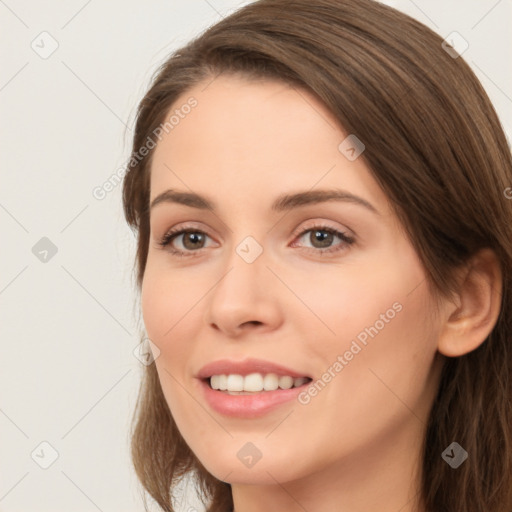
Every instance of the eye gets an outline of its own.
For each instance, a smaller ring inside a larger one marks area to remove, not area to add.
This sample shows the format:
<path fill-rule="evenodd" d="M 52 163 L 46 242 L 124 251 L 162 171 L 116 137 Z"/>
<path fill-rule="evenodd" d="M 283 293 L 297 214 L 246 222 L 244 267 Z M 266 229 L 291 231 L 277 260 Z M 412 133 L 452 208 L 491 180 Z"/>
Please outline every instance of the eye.
<path fill-rule="evenodd" d="M 355 239 L 347 234 L 329 226 L 323 225 L 317 225 L 319 226 L 314 226 L 300 232 L 299 239 L 306 238 L 312 245 L 312 247 L 306 247 L 310 252 L 322 254 L 336 252 L 343 250 L 354 243 Z M 340 239 L 342 243 L 333 246 L 332 244 L 336 238 Z M 296 245 L 295 241 L 292 246 Z M 309 236 L 305 237 L 306 236 L 309 232 Z"/>
<path fill-rule="evenodd" d="M 344 250 L 355 242 L 354 237 L 327 225 L 316 225 L 301 231 L 295 235 L 300 241 L 307 233 L 311 234 L 306 238 L 313 246 L 305 248 L 315 254 L 333 253 Z M 191 227 L 183 227 L 180 229 L 173 229 L 169 231 L 160 239 L 158 243 L 160 247 L 165 248 L 174 255 L 186 257 L 200 255 L 205 243 L 206 238 L 210 238 L 205 232 Z M 176 248 L 174 245 L 175 240 L 181 240 L 182 248 Z M 336 245 L 332 245 L 336 238 L 340 239 L 342 243 Z M 296 247 L 297 243 L 293 242 L 291 246 Z"/>
<path fill-rule="evenodd" d="M 173 254 L 180 256 L 189 256 L 196 255 L 190 253 L 198 252 L 204 248 L 205 239 L 210 238 L 207 234 L 200 230 L 192 228 L 185 228 L 179 229 L 174 229 L 167 232 L 158 243 L 163 248 L 167 248 Z M 181 242 L 184 249 L 175 248 L 173 244 L 175 240 L 179 240 L 182 236 Z"/>

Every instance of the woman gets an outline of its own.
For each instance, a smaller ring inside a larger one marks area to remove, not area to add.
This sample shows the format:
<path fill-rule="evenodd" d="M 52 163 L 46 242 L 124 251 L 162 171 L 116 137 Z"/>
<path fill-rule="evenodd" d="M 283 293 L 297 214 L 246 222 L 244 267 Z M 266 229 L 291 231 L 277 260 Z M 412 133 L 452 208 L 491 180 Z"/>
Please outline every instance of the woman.
<path fill-rule="evenodd" d="M 511 273 L 512 249 L 511 154 L 493 106 L 470 68 L 437 34 L 406 15 L 371 0 L 263 1 L 250 4 L 213 26 L 170 57 L 158 71 L 138 110 L 132 155 L 123 186 L 125 217 L 138 236 L 136 270 L 145 330 L 155 349 L 155 362 L 146 368 L 133 427 L 132 456 L 139 480 L 164 511 L 172 511 L 172 492 L 183 475 L 194 474 L 209 512 L 297 511 L 510 512 L 512 505 Z"/>

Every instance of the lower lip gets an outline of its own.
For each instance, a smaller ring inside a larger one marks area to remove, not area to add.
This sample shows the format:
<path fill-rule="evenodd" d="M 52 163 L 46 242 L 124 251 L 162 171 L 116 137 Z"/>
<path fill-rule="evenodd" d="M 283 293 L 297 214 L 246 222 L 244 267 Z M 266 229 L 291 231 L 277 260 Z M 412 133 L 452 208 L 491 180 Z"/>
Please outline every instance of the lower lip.
<path fill-rule="evenodd" d="M 292 400 L 312 382 L 310 381 L 298 387 L 294 387 L 286 390 L 280 389 L 272 391 L 264 391 L 260 393 L 248 395 L 231 395 L 225 392 L 212 389 L 207 381 L 199 380 L 200 385 L 205 399 L 212 409 L 226 416 L 242 418 L 256 418 L 270 412 L 283 404 Z"/>

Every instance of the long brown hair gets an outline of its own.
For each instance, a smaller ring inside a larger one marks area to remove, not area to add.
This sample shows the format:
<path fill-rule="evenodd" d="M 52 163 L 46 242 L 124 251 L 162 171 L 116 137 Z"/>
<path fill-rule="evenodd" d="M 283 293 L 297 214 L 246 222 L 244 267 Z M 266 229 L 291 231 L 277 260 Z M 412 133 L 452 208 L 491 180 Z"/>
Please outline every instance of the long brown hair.
<path fill-rule="evenodd" d="M 442 46 L 443 39 L 424 25 L 402 13 L 372 0 L 263 0 L 245 6 L 214 25 L 176 52 L 155 72 L 151 86 L 138 107 L 132 155 L 123 184 L 124 217 L 138 236 L 135 272 L 139 291 L 148 255 L 151 150 L 144 159 L 134 158 L 159 126 L 178 97 L 203 80 L 213 81 L 220 73 L 238 74 L 251 79 L 274 79 L 312 92 L 327 106 L 347 132 L 355 134 L 367 146 L 362 157 L 390 201 L 425 268 L 430 286 L 439 296 L 450 297 L 455 289 L 456 270 L 481 248 L 492 248 L 499 258 L 503 280 L 501 311 L 490 336 L 476 349 L 462 357 L 446 358 L 437 395 L 432 408 L 423 447 L 421 500 L 429 512 L 512 512 L 512 201 L 507 198 L 512 182 L 512 158 L 500 121 L 484 89 L 462 57 L 454 58 Z M 185 474 L 193 475 L 210 512 L 232 511 L 231 486 L 209 475 L 182 438 L 166 404 L 154 364 L 146 368 L 133 421 L 132 454 L 135 470 L 144 488 L 164 511 L 173 511 L 171 497 L 177 481 Z M 454 440 L 468 452 L 468 459 L 454 471 L 440 455 Z"/>

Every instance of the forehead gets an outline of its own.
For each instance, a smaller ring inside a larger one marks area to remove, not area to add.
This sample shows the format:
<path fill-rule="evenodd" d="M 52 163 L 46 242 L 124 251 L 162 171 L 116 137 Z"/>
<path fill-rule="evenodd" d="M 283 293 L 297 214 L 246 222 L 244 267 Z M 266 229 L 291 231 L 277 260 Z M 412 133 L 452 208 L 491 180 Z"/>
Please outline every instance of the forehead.
<path fill-rule="evenodd" d="M 220 76 L 199 84 L 181 95 L 167 112 L 166 119 L 173 115 L 174 124 L 158 143 L 153 156 L 151 172 L 151 199 L 166 189 L 191 190 L 211 196 L 235 195 L 241 203 L 259 202 L 268 195 L 268 202 L 284 191 L 311 189 L 317 184 L 319 188 L 333 186 L 363 195 L 374 202 L 386 201 L 361 158 L 351 161 L 338 148 L 347 135 L 331 112 L 309 91 L 274 81 L 254 81 L 232 76 Z M 196 103 L 192 109 L 185 106 Z"/>
<path fill-rule="evenodd" d="M 159 148 L 178 152 L 191 150 L 190 145 L 200 143 L 203 150 L 218 153 L 230 151 L 230 157 L 238 150 L 246 153 L 251 146 L 258 150 L 263 143 L 272 148 L 279 144 L 283 152 L 288 149 L 296 151 L 289 143 L 297 141 L 304 142 L 313 141 L 312 134 L 317 131 L 322 138 L 329 130 L 334 145 L 339 138 L 341 130 L 336 127 L 336 119 L 310 92 L 275 81 L 253 81 L 235 76 L 220 76 L 212 80 L 203 82 L 179 96 L 169 110 L 166 120 L 175 112 L 172 128 L 165 135 Z M 188 108 L 186 104 L 193 98 L 197 104 L 194 108 Z M 179 115 L 181 110 L 188 110 L 187 114 Z M 265 156 L 258 151 L 259 161 Z"/>

